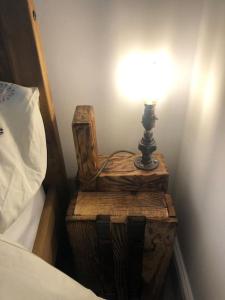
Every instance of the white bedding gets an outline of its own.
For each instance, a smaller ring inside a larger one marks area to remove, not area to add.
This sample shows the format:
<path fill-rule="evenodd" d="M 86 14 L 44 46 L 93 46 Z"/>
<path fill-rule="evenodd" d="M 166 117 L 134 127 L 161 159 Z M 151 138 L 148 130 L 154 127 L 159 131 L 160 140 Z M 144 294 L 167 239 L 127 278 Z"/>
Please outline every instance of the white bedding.
<path fill-rule="evenodd" d="M 0 138 L 0 228 L 0 232 L 4 233 L 20 215 L 28 204 L 30 200 L 39 189 L 45 176 L 47 164 L 47 153 L 44 126 L 39 107 L 39 92 L 37 88 L 29 88 L 5 82 L 0 81 L 0 128 L 2 128 Z"/>
<path fill-rule="evenodd" d="M 37 231 L 42 212 L 45 199 L 45 193 L 42 186 L 38 191 L 33 197 L 25 209 L 11 226 L 4 232 L 3 236 L 8 239 L 21 245 L 30 251 L 32 251 Z"/>
<path fill-rule="evenodd" d="M 101 300 L 94 293 L 80 285 L 80 284 L 53 267 L 38 257 L 19 246 L 8 241 L 0 235 L 0 299 L 9 300 L 76 300 Z"/>

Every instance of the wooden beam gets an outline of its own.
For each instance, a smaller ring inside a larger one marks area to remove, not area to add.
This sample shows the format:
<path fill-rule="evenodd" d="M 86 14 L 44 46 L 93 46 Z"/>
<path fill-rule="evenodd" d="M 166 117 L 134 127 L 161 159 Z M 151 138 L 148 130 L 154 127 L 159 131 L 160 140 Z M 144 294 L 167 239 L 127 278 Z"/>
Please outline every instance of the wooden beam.
<path fill-rule="evenodd" d="M 89 181 L 96 173 L 98 169 L 97 152 L 97 148 L 96 131 L 94 114 L 93 107 L 89 106 L 77 106 L 75 111 L 72 125 L 74 141 L 76 151 L 78 167 L 79 180 L 81 183 L 82 189 L 87 190 L 94 190 L 95 188 L 96 180 L 90 183 Z"/>
<path fill-rule="evenodd" d="M 168 181 L 169 175 L 164 159 L 163 155 L 159 153 L 153 153 L 153 157 L 159 161 L 159 166 L 155 169 L 151 171 L 147 171 L 136 168 L 134 164 L 134 160 L 137 155 L 118 154 L 113 157 L 108 164 L 101 173 L 96 179 L 96 191 L 111 191 L 115 192 L 126 191 L 162 191 L 167 192 L 168 186 Z M 99 165 L 101 166 L 107 158 L 106 156 L 98 156 Z"/>
<path fill-rule="evenodd" d="M 55 262 L 58 244 L 57 242 L 59 231 L 59 203 L 57 193 L 55 188 L 50 188 L 47 194 L 44 206 L 39 225 L 35 241 L 32 252 L 54 266 Z"/>
<path fill-rule="evenodd" d="M 62 184 L 66 178 L 63 158 L 56 121 L 55 113 L 52 100 L 42 48 L 38 23 L 34 5 L 32 0 L 22 0 L 18 1 L 12 0 L 0 0 L 0 80 L 4 81 L 8 81 L 28 87 L 37 86 L 40 92 L 40 107 L 45 127 L 48 152 L 48 161 L 47 174 L 45 180 L 45 185 L 56 184 Z"/>
<path fill-rule="evenodd" d="M 126 218 L 130 216 L 144 216 L 148 219 L 167 220 L 169 216 L 168 215 L 167 205 L 166 200 L 166 195 L 162 192 L 139 192 L 135 193 L 129 192 L 78 192 L 75 209 L 71 217 L 68 216 L 66 220 L 68 221 L 81 220 L 95 220 L 97 215 L 110 215 L 113 222 L 126 222 Z"/>

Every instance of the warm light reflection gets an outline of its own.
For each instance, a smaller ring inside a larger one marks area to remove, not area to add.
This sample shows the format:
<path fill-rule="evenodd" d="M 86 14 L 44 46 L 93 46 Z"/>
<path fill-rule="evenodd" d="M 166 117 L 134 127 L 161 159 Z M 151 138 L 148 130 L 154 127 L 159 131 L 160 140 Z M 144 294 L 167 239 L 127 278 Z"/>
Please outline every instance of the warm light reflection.
<path fill-rule="evenodd" d="M 192 103 L 195 107 L 197 100 L 199 105 L 201 105 L 202 109 L 202 113 L 211 113 L 212 110 L 214 105 L 215 99 L 217 97 L 218 91 L 219 80 L 220 76 L 216 76 L 217 72 L 219 71 L 215 69 L 217 68 L 211 64 L 211 69 L 207 68 L 203 68 L 203 64 L 199 63 L 201 62 L 196 63 L 193 71 L 192 78 L 191 91 Z"/>
<path fill-rule="evenodd" d="M 217 96 L 216 85 L 216 73 L 215 75 L 213 71 L 209 72 L 207 78 L 206 76 L 206 81 L 205 83 L 203 95 L 204 101 L 205 109 L 207 108 L 211 108 L 211 107 L 213 104 L 213 99 Z"/>
<path fill-rule="evenodd" d="M 173 76 L 173 70 L 171 61 L 168 54 L 164 52 L 155 53 L 145 52 L 133 52 L 122 58 L 119 62 L 116 71 L 116 80 L 119 91 L 122 96 L 134 101 L 139 100 L 144 100 L 146 104 L 151 104 L 164 97 L 172 80 Z"/>

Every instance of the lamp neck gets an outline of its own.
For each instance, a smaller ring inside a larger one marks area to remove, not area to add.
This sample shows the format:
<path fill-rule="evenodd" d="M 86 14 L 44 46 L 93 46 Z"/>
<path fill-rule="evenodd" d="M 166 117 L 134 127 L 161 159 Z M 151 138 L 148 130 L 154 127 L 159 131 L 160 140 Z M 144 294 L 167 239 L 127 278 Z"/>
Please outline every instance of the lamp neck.
<path fill-rule="evenodd" d="M 147 132 L 148 131 L 149 131 L 155 127 L 155 122 L 157 119 L 157 118 L 155 114 L 155 104 L 145 104 L 145 106 L 144 113 L 142 117 L 142 122 L 143 126 Z"/>

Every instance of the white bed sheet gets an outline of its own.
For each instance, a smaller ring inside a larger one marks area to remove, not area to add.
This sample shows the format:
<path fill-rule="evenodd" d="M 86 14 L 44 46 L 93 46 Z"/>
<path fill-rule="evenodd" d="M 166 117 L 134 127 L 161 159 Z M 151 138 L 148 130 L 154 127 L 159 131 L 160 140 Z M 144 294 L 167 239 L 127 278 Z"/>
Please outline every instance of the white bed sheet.
<path fill-rule="evenodd" d="M 27 250 L 32 251 L 35 240 L 36 235 L 44 204 L 45 198 L 45 193 L 42 186 L 41 187 L 31 200 L 25 209 L 11 226 L 4 232 L 3 236 L 8 239 L 21 245 L 27 249 Z"/>
<path fill-rule="evenodd" d="M 81 285 L 37 256 L 29 252 L 23 248 L 3 238 L 0 233 L 0 300 L 10 300 L 14 299 L 19 300 L 38 300 L 42 299 L 49 300 L 101 300 L 92 292 Z"/>

